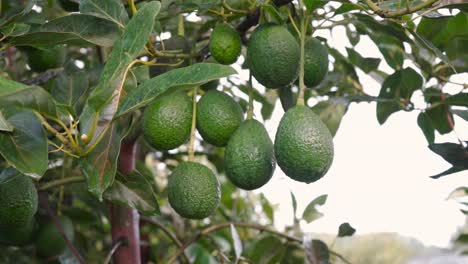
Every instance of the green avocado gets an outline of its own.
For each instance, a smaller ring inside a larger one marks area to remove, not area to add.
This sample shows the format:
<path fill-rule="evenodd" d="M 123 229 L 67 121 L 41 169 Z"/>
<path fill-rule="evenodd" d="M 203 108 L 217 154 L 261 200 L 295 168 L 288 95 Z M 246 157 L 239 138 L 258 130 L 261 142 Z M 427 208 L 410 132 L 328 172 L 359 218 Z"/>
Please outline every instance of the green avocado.
<path fill-rule="evenodd" d="M 67 246 L 67 244 L 60 231 L 52 219 L 48 219 L 45 223 L 41 223 L 39 227 L 38 233 L 36 239 L 36 249 L 39 255 L 46 257 L 58 256 L 63 253 Z M 58 221 L 59 221 L 64 232 L 69 240 L 73 242 L 74 236 L 73 222 L 67 217 L 62 215 L 57 217 Z"/>
<path fill-rule="evenodd" d="M 216 146 L 221 147 L 225 146 L 231 136 L 243 121 L 243 111 L 239 104 L 230 96 L 222 92 L 216 90 L 212 90 L 203 95 L 198 103 L 197 114 L 197 127 L 199 132 L 205 141 Z"/>
<path fill-rule="evenodd" d="M 298 75 L 300 55 L 300 49 L 297 41 L 286 27 L 269 23 L 259 26 L 252 34 L 248 44 L 246 61 L 248 61 L 251 72 L 258 82 L 268 88 L 277 88 L 287 86 L 295 81 Z"/>
<path fill-rule="evenodd" d="M 29 222 L 22 226 L 14 227 L 0 227 L 0 244 L 3 244 L 11 246 L 22 246 L 27 244 L 32 241 L 32 239 L 34 234 L 35 222 L 32 218 Z"/>
<path fill-rule="evenodd" d="M 316 181 L 325 175 L 332 163 L 334 154 L 333 143 L 332 137 L 328 129 L 314 112 L 306 106 L 295 106 L 287 111 L 281 120 L 276 133 L 274 148 L 277 161 L 279 166 L 287 176 L 297 181 L 308 183 Z"/>
<path fill-rule="evenodd" d="M 316 87 L 326 76 L 328 72 L 329 61 L 327 48 L 317 39 L 312 37 L 307 39 L 305 43 L 304 58 L 304 82 L 308 88 Z"/>
<path fill-rule="evenodd" d="M 143 133 L 146 140 L 151 146 L 158 150 L 164 151 L 173 149 L 178 147 L 186 142 L 190 136 L 193 110 L 192 99 L 183 92 L 176 92 L 164 95 L 156 99 L 145 111 L 143 117 Z"/>
<path fill-rule="evenodd" d="M 12 228 L 25 227 L 30 223 L 38 208 L 38 198 L 36 189 L 32 180 L 29 176 L 24 175 L 12 168 L 3 170 L 0 176 L 0 228 Z"/>
<path fill-rule="evenodd" d="M 252 190 L 257 189 L 266 184 L 271 178 L 274 172 L 276 164 L 275 161 L 273 144 L 263 124 L 256 120 L 245 120 L 231 137 L 225 151 L 225 164 L 226 174 L 233 184 L 242 189 L 247 190 Z"/>
<path fill-rule="evenodd" d="M 216 90 L 219 84 L 219 80 L 217 78 L 216 80 L 210 81 L 200 86 L 201 89 L 206 92 L 212 90 Z"/>
<path fill-rule="evenodd" d="M 218 180 L 212 171 L 207 167 L 201 164 L 193 162 L 181 162 L 173 171 L 169 177 L 168 184 L 168 197 L 171 207 L 180 215 L 185 218 L 194 219 L 202 219 L 211 215 L 218 206 L 221 196 L 220 185 Z"/>
<path fill-rule="evenodd" d="M 39 49 L 30 47 L 22 48 L 26 51 L 28 62 L 28 64 L 33 71 L 39 72 L 43 72 L 49 69 L 57 68 L 62 67 L 65 61 L 66 55 L 66 49 L 64 45 L 60 45 L 46 49 Z"/>
<path fill-rule="evenodd" d="M 216 61 L 222 64 L 231 64 L 235 62 L 239 56 L 241 52 L 241 39 L 239 33 L 227 24 L 218 24 L 214 29 L 211 35 L 209 48 L 212 55 Z"/>

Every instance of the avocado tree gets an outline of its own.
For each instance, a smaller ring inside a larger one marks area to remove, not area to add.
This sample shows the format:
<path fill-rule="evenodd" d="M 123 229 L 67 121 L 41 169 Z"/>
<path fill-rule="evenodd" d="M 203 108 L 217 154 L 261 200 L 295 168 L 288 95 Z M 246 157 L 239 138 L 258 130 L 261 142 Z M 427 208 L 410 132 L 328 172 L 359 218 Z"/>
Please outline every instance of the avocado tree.
<path fill-rule="evenodd" d="M 273 230 L 274 207 L 261 195 L 249 192 L 266 185 L 278 168 L 293 180 L 311 184 L 325 176 L 333 161 L 333 137 L 350 103 L 377 102 L 376 118 L 381 125 L 396 111 L 419 111 L 417 122 L 431 149 L 454 166 L 431 177 L 437 178 L 468 169 L 467 142 L 434 144 L 436 135 L 454 133 L 454 114 L 467 121 L 468 96 L 466 83 L 456 83 L 452 77 L 468 70 L 468 24 L 467 5 L 459 1 L 418 0 L 357 1 L 279 0 L 268 1 L 234 0 L 187 1 L 85 0 L 24 0 L 20 1 L 0 1 L 0 51 L 2 55 L 0 81 L 0 263 L 304 263 L 350 263 L 322 241 L 302 238 L 298 221 L 312 221 L 320 216 L 314 206 L 325 204 L 326 196 L 317 197 L 309 204 L 301 218 L 297 218 L 295 198 L 292 193 L 295 224 L 284 232 Z M 339 27 L 345 29 L 350 43 L 346 53 L 338 52 L 333 42 L 317 36 L 319 30 L 332 30 Z M 285 111 L 273 141 L 262 123 L 270 118 L 277 102 Z M 365 36 L 371 39 L 381 52 L 383 59 L 367 57 L 353 49 Z M 369 96 L 357 73 L 368 75 L 382 85 L 379 96 Z M 337 236 L 351 236 L 355 231 L 347 222 L 337 228 Z M 412 97 L 416 93 L 423 95 L 424 103 L 421 108 Z M 240 67 L 249 71 L 247 77 L 238 73 Z M 392 71 L 383 71 L 381 65 L 386 63 Z M 447 83 L 459 88 L 447 90 Z M 319 102 L 310 106 L 310 98 Z"/>

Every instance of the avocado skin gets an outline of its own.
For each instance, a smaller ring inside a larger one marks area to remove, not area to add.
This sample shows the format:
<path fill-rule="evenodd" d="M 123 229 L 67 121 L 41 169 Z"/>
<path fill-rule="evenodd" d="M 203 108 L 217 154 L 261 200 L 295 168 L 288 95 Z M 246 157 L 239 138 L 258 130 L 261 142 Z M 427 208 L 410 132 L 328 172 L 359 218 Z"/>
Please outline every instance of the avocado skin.
<path fill-rule="evenodd" d="M 243 111 L 239 104 L 230 96 L 222 92 L 215 90 L 211 90 L 204 94 L 198 103 L 197 114 L 197 129 L 205 141 L 215 146 L 222 147 L 226 145 L 230 137 L 243 121 Z"/>
<path fill-rule="evenodd" d="M 8 179 L 0 183 L 0 228 L 21 228 L 28 225 L 38 209 L 38 198 L 36 189 L 32 180 L 29 176 L 24 175 L 14 169 L 9 168 L 3 171 L 1 176 L 8 177 Z"/>
<path fill-rule="evenodd" d="M 38 72 L 43 72 L 49 69 L 57 68 L 62 67 L 64 63 L 66 58 L 66 49 L 64 45 L 60 45 L 47 49 L 40 49 L 29 47 L 23 48 L 27 54 L 28 64 L 33 71 Z"/>
<path fill-rule="evenodd" d="M 40 225 L 36 240 L 36 249 L 39 255 L 46 257 L 57 256 L 63 253 L 67 246 L 66 242 L 61 233 L 57 227 L 52 219 L 49 219 L 45 222 Z M 65 234 L 70 241 L 73 241 L 74 237 L 74 230 L 72 221 L 67 217 L 63 215 L 59 216 L 56 216 L 61 225 Z"/>
<path fill-rule="evenodd" d="M 328 72 L 328 67 L 329 61 L 327 48 L 317 39 L 312 37 L 307 39 L 305 43 L 304 70 L 304 82 L 308 88 L 316 87 L 326 76 Z"/>
<path fill-rule="evenodd" d="M 234 63 L 240 55 L 241 51 L 241 39 L 239 33 L 227 24 L 218 24 L 214 29 L 212 33 L 209 46 L 211 54 L 217 62 L 228 65 Z"/>
<path fill-rule="evenodd" d="M 212 171 L 207 167 L 201 164 L 188 161 L 190 162 L 183 162 L 175 168 L 169 177 L 168 186 L 168 197 L 171 207 L 180 215 L 185 218 L 194 219 L 202 219 L 211 215 L 218 206 L 221 196 L 220 185 L 218 180 Z"/>
<path fill-rule="evenodd" d="M 314 112 L 306 106 L 295 106 L 287 111 L 281 120 L 276 134 L 274 147 L 276 159 L 279 166 L 287 176 L 297 181 L 308 183 L 316 181 L 324 176 L 332 164 L 334 152 L 333 145 L 333 139 L 328 129 Z"/>
<path fill-rule="evenodd" d="M 35 222 L 32 218 L 29 222 L 22 226 L 12 227 L 0 227 L 0 244 L 12 246 L 22 246 L 27 244 L 31 242 L 34 234 Z"/>
<path fill-rule="evenodd" d="M 260 188 L 268 182 L 273 175 L 276 165 L 275 161 L 273 144 L 264 126 L 258 121 L 253 119 L 244 121 L 229 140 L 225 153 L 225 162 L 226 174 L 233 184 L 242 189 L 247 190 L 252 190 Z"/>
<path fill-rule="evenodd" d="M 145 110 L 143 118 L 143 133 L 146 140 L 153 148 L 161 151 L 170 150 L 178 147 L 186 142 L 190 136 L 193 109 L 191 97 L 182 92 L 173 92 L 175 93 L 166 94 L 158 98 Z"/>
<path fill-rule="evenodd" d="M 252 34 L 248 44 L 246 61 L 248 62 L 252 74 L 258 82 L 268 88 L 277 88 L 287 86 L 292 83 L 297 79 L 299 69 L 300 51 L 298 42 L 290 32 L 283 26 L 267 23 L 258 27 Z"/>

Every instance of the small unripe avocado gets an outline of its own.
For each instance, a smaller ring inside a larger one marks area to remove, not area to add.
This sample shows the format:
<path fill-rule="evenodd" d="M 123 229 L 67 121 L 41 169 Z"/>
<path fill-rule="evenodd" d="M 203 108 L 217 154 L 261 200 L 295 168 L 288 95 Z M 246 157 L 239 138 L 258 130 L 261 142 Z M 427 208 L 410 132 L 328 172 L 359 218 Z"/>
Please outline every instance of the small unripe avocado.
<path fill-rule="evenodd" d="M 266 184 L 271 178 L 274 172 L 276 164 L 275 161 L 273 144 L 263 124 L 256 120 L 245 120 L 240 126 L 229 140 L 225 153 L 225 162 L 226 174 L 233 184 L 242 189 L 247 190 L 252 190 L 257 189 Z"/>
<path fill-rule="evenodd" d="M 197 114 L 197 127 L 199 132 L 205 141 L 216 146 L 221 147 L 226 145 L 230 137 L 243 121 L 243 112 L 241 107 L 235 100 L 225 93 L 216 90 L 212 90 L 203 95 L 198 103 Z"/>
<path fill-rule="evenodd" d="M 45 223 L 40 224 L 38 233 L 36 239 L 36 249 L 39 255 L 46 257 L 58 256 L 63 253 L 67 246 L 66 242 L 62 235 L 60 231 L 52 219 L 48 219 Z M 67 217 L 62 215 L 57 217 L 57 218 L 61 225 L 65 234 L 70 241 L 73 241 L 74 237 L 74 231 L 72 221 Z"/>
<path fill-rule="evenodd" d="M 274 146 L 276 159 L 279 166 L 287 176 L 297 181 L 308 183 L 316 181 L 325 175 L 332 163 L 334 154 L 333 143 L 333 139 L 328 129 L 314 112 L 306 106 L 295 106 L 287 111 L 281 120 L 278 128 L 276 134 Z"/>
<path fill-rule="evenodd" d="M 32 241 L 34 233 L 35 222 L 33 217 L 29 222 L 22 226 L 14 227 L 0 227 L 0 244 L 3 244 L 13 246 L 22 246 L 27 244 Z"/>
<path fill-rule="evenodd" d="M 185 218 L 194 219 L 202 219 L 211 215 L 217 207 L 220 200 L 221 194 L 219 181 L 211 170 L 207 167 L 201 164 L 193 162 L 183 162 L 175 168 L 169 177 L 168 184 L 168 197 L 171 207 L 180 215 Z"/>
<path fill-rule="evenodd" d="M 215 60 L 222 64 L 231 64 L 235 62 L 239 56 L 241 52 L 241 39 L 239 33 L 227 24 L 218 24 L 214 29 L 211 35 L 210 44 L 210 51 Z"/>
<path fill-rule="evenodd" d="M 310 37 L 306 40 L 304 50 L 305 54 L 304 59 L 304 82 L 308 88 L 311 88 L 318 85 L 326 76 L 328 72 L 328 66 L 329 62 L 327 49 L 318 39 Z"/>
<path fill-rule="evenodd" d="M 283 26 L 268 23 L 260 26 L 253 32 L 249 41 L 247 51 L 247 56 L 246 60 L 253 75 L 259 83 L 268 88 L 277 88 L 287 86 L 292 83 L 297 79 L 299 67 L 300 53 L 299 44 L 292 34 Z"/>
<path fill-rule="evenodd" d="M 154 148 L 161 151 L 170 150 L 178 147 L 186 142 L 190 135 L 193 109 L 191 97 L 182 92 L 177 92 L 165 95 L 158 98 L 145 110 L 143 118 L 143 131 L 146 141 Z"/>
<path fill-rule="evenodd" d="M 66 56 L 66 48 L 62 44 L 57 46 L 46 49 L 29 48 L 29 47 L 25 49 L 27 54 L 28 64 L 33 71 L 40 72 L 47 71 L 45 70 L 62 67 L 64 63 Z"/>
<path fill-rule="evenodd" d="M 9 168 L 4 170 L 0 176 L 0 227 L 5 228 L 11 228 L 24 227 L 30 223 L 37 210 L 38 204 L 38 198 L 36 189 L 32 180 L 29 176 L 24 175 L 12 168 Z"/>

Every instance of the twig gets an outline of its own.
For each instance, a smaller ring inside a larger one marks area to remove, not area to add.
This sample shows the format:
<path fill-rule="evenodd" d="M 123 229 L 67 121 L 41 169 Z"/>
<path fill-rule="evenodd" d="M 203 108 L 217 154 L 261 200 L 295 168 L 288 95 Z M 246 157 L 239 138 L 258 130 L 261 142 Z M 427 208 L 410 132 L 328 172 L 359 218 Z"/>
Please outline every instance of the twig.
<path fill-rule="evenodd" d="M 168 229 L 161 223 L 158 221 L 148 217 L 142 216 L 141 215 L 140 220 L 154 225 L 161 229 L 179 248 L 182 248 L 184 246 L 182 242 L 177 238 L 177 236 Z M 183 257 L 186 262 L 186 263 L 190 263 L 189 259 L 183 250 L 182 255 Z"/>
<path fill-rule="evenodd" d="M 115 252 L 120 246 L 124 245 L 125 241 L 124 239 L 119 239 L 113 246 L 109 252 L 105 259 L 104 264 L 106 264 L 110 263 L 112 257 Z"/>
<path fill-rule="evenodd" d="M 55 214 L 51 208 L 45 196 L 46 195 L 42 193 L 40 194 L 39 195 L 39 200 L 42 205 L 46 210 L 52 219 L 55 225 L 61 234 L 70 250 L 75 257 L 79 262 L 79 263 L 84 264 L 86 263 L 73 244 L 68 238 L 64 231 L 63 227 Z"/>
<path fill-rule="evenodd" d="M 49 189 L 65 185 L 71 183 L 75 183 L 80 182 L 85 180 L 85 178 L 81 176 L 72 176 L 74 177 L 69 177 L 53 181 L 51 181 L 45 184 L 38 188 L 39 191 L 45 191 Z"/>
<path fill-rule="evenodd" d="M 383 9 L 371 0 L 365 0 L 366 4 L 377 14 L 382 17 L 391 18 L 402 16 L 404 15 L 413 13 L 430 6 L 439 1 L 440 0 L 431 0 L 425 1 L 425 2 L 413 7 L 414 8 L 407 8 L 404 10 L 400 10 L 392 12 L 388 10 L 384 9 Z"/>

